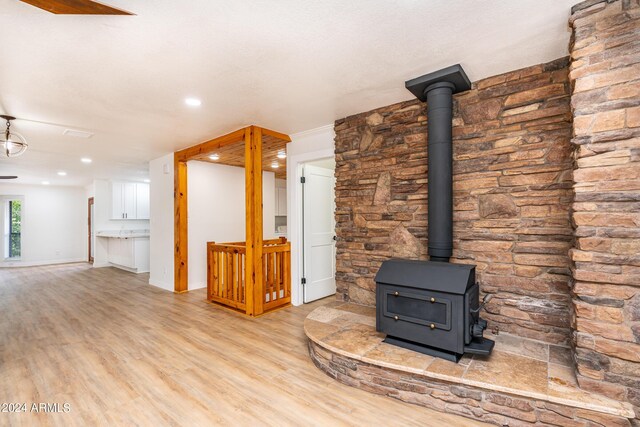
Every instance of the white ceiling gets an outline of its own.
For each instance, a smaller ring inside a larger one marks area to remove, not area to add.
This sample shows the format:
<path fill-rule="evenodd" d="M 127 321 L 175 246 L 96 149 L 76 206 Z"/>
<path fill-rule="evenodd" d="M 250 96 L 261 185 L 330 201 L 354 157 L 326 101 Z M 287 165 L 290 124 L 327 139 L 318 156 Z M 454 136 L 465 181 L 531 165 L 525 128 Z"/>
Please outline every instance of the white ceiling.
<path fill-rule="evenodd" d="M 26 120 L 15 121 L 14 129 L 26 137 L 31 147 L 21 158 L 0 160 L 0 175 L 19 173 L 21 182 L 37 183 L 44 179 L 59 185 L 84 185 L 94 178 L 144 179 L 148 160 L 252 123 L 290 134 L 325 125 L 345 116 L 412 98 L 403 81 L 460 62 L 473 82 L 489 76 L 566 56 L 569 36 L 567 21 L 573 0 L 248 0 L 101 0 L 110 5 L 133 12 L 137 16 L 66 16 L 50 14 L 15 0 L 0 0 L 0 55 L 0 111 Z M 68 128 L 93 132 L 93 138 L 83 139 L 61 135 Z M 186 107 L 184 98 L 191 96 L 202 99 L 201 108 Z M 81 164 L 79 158 L 87 155 L 95 161 L 90 165 Z M 68 171 L 68 177 L 57 177 L 57 170 Z"/>

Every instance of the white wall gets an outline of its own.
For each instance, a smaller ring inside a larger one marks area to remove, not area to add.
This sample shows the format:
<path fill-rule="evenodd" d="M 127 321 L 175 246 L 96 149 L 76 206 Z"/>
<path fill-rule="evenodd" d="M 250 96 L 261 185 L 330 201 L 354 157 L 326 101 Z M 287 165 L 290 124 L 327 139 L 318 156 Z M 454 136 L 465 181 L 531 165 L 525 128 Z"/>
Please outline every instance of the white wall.
<path fill-rule="evenodd" d="M 151 161 L 149 165 L 150 187 L 150 273 L 149 284 L 171 291 L 174 289 L 174 168 L 173 152 L 160 158 Z"/>
<path fill-rule="evenodd" d="M 0 184 L 0 198 L 19 196 L 23 198 L 22 217 L 22 240 L 21 257 L 19 261 L 4 261 L 5 254 L 0 255 L 0 263 L 1 267 L 53 264 L 57 263 L 86 261 L 88 245 L 87 236 L 87 222 L 88 216 L 86 193 L 85 189 L 81 187 L 45 186 L 12 184 Z M 4 207 L 1 216 L 4 217 Z M 4 251 L 3 247 L 0 252 Z"/>
<path fill-rule="evenodd" d="M 245 241 L 245 170 L 242 168 L 197 161 L 189 161 L 188 166 L 188 263 L 189 290 L 206 287 L 207 260 L 206 243 L 210 241 L 222 242 Z M 275 238 L 275 177 L 273 172 L 263 172 L 263 235 L 265 239 Z"/>
<path fill-rule="evenodd" d="M 150 224 L 149 220 L 129 220 L 111 219 L 112 208 L 111 210 L 112 198 L 110 181 L 104 180 L 95 180 L 92 187 L 89 191 L 93 190 L 94 204 L 94 230 L 96 234 L 102 231 L 127 230 L 146 230 L 150 228 Z M 109 266 L 107 249 L 108 239 L 104 238 L 96 238 L 94 252 L 94 267 L 102 267 Z"/>
<path fill-rule="evenodd" d="M 310 161 L 327 158 L 334 157 L 335 145 L 335 133 L 333 124 L 291 135 L 292 142 L 287 145 L 287 165 L 288 229 L 288 235 L 291 242 L 291 251 L 292 305 L 302 305 L 302 286 L 300 282 L 301 258 L 302 190 L 300 182 L 302 164 Z"/>
<path fill-rule="evenodd" d="M 241 241 L 245 239 L 245 206 L 244 169 L 240 168 L 203 162 L 191 161 L 188 165 L 188 195 L 189 239 L 189 280 L 188 289 L 194 289 L 206 286 L 206 241 Z M 150 227 L 151 261 L 149 284 L 172 291 L 174 287 L 174 177 L 173 154 L 169 154 L 150 162 L 149 170 L 151 183 L 150 192 L 151 202 Z M 266 171 L 263 175 L 263 215 L 264 238 L 275 238 L 275 178 L 273 173 Z"/>

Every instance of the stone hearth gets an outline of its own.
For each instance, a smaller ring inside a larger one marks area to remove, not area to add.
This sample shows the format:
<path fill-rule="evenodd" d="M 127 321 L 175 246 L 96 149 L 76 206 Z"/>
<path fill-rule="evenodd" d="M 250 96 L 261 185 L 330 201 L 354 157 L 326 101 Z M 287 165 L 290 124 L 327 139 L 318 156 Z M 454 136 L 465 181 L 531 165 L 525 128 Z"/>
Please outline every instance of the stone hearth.
<path fill-rule="evenodd" d="M 383 343 L 384 335 L 375 331 L 375 308 L 340 302 L 333 302 L 315 310 L 306 318 L 304 328 L 309 341 L 310 353 L 315 364 L 330 376 L 348 385 L 416 404 L 500 425 L 524 425 L 536 423 L 566 426 L 586 426 L 591 425 L 626 426 L 635 415 L 631 405 L 580 389 L 576 381 L 569 349 L 562 350 L 543 342 L 502 333 L 491 337 L 496 340 L 496 347 L 490 357 L 465 356 L 458 364 Z"/>

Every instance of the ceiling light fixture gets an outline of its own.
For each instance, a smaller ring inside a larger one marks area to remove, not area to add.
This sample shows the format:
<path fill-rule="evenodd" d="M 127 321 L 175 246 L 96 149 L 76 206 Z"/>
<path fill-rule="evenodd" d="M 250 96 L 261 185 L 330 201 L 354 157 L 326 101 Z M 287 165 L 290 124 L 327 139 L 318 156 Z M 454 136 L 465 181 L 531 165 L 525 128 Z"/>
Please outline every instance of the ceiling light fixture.
<path fill-rule="evenodd" d="M 51 183 L 48 181 L 42 181 L 42 183 L 41 181 L 42 185 L 48 185 Z"/>
<path fill-rule="evenodd" d="M 57 175 L 61 176 L 65 176 L 68 174 L 64 171 L 59 171 L 58 170 Z"/>
<path fill-rule="evenodd" d="M 279 168 L 279 164 L 277 162 L 273 162 L 271 165 L 272 168 L 275 169 Z"/>
<path fill-rule="evenodd" d="M 285 159 L 286 157 L 286 152 L 284 151 L 279 151 L 277 155 L 277 158 L 281 159 Z"/>
<path fill-rule="evenodd" d="M 88 164 L 92 163 L 92 159 L 88 158 L 81 158 L 81 162 L 87 164 Z"/>
<path fill-rule="evenodd" d="M 150 183 L 152 181 L 149 179 L 144 179 L 145 184 L 146 183 Z"/>
<path fill-rule="evenodd" d="M 186 105 L 193 107 L 196 107 L 201 106 L 202 103 L 201 100 L 200 100 L 196 98 L 186 98 L 185 101 Z"/>
<path fill-rule="evenodd" d="M 28 147 L 25 138 L 18 134 L 10 131 L 11 121 L 16 119 L 15 117 L 6 115 L 0 115 L 0 118 L 6 120 L 6 130 L 0 137 L 0 145 L 4 154 L 8 157 L 15 157 L 24 153 Z"/>
<path fill-rule="evenodd" d="M 209 156 L 210 159 L 216 161 L 220 159 L 220 156 L 217 154 L 213 154 Z"/>

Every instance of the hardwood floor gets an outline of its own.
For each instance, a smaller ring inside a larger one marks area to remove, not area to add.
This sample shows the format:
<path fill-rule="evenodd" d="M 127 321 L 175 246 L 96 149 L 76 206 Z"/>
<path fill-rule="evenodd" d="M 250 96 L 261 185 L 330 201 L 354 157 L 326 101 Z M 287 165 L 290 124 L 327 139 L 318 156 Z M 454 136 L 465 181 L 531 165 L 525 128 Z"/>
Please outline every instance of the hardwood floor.
<path fill-rule="evenodd" d="M 191 426 L 208 425 L 332 425 L 438 426 L 479 425 L 469 420 L 411 405 L 342 385 L 322 373 L 309 361 L 302 321 L 310 311 L 327 301 L 282 310 L 257 319 L 250 319 L 206 303 L 204 289 L 179 295 L 148 286 L 148 275 L 135 275 L 111 268 L 92 269 L 86 264 L 0 270 L 0 403 L 27 403 L 27 413 L 0 413 L 0 425 L 187 425 Z M 71 405 L 68 413 L 30 413 L 32 403 L 54 403 Z"/>

